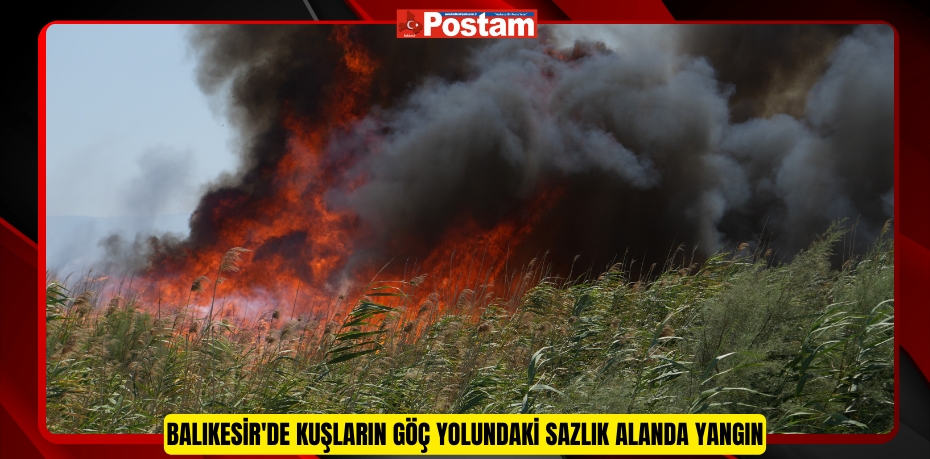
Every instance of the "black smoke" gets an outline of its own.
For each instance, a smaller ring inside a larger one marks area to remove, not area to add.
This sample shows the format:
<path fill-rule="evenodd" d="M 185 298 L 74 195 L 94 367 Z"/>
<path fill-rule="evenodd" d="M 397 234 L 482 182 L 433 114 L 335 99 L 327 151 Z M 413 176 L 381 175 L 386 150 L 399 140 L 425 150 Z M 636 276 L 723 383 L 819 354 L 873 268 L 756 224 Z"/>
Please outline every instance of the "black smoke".
<path fill-rule="evenodd" d="M 808 90 L 819 80 L 830 63 L 829 58 L 839 40 L 853 32 L 855 25 L 735 25 L 723 27 L 714 25 L 680 25 L 680 51 L 687 54 L 706 57 L 715 70 L 718 80 L 732 86 L 732 93 L 729 99 L 731 122 L 743 122 L 753 118 L 768 117 L 778 114 L 787 114 L 797 118 L 804 118 Z"/>
<path fill-rule="evenodd" d="M 515 214 L 525 213 L 533 197 L 545 190 L 562 191 L 515 254 L 528 257 L 548 250 L 557 264 L 568 265 L 577 253 L 600 267 L 628 249 L 648 261 L 661 261 L 678 243 L 697 244 L 703 257 L 726 245 L 763 239 L 786 257 L 805 246 L 834 219 L 859 219 L 860 241 L 874 237 L 891 214 L 893 178 L 893 33 L 888 26 L 718 26 L 591 26 L 631 30 L 660 27 L 671 36 L 661 43 L 632 39 L 623 47 L 591 41 L 559 42 L 557 26 L 541 31 L 539 40 L 401 40 L 393 38 L 391 27 L 357 26 L 352 32 L 378 62 L 368 100 L 369 114 L 347 126 L 333 126 L 327 154 L 356 157 L 343 182 L 365 177 L 362 187 L 334 187 L 325 196 L 332 207 L 350 207 L 373 233 L 365 249 L 386 257 L 418 250 L 436 241 L 466 214 L 487 229 Z M 196 29 L 191 40 L 200 60 L 199 81 L 204 91 L 224 100 L 241 133 L 242 166 L 237 175 L 222 179 L 204 196 L 191 224 L 191 244 L 209 244 L 226 216 L 248 217 L 252 204 L 271 195 L 271 173 L 287 148 L 288 132 L 280 120 L 284 106 L 315 123 L 327 123 L 323 102 L 339 83 L 337 70 L 343 51 L 331 43 L 331 26 L 212 26 Z"/>
<path fill-rule="evenodd" d="M 213 25 L 194 28 L 190 36 L 191 47 L 198 59 L 198 84 L 207 95 L 212 97 L 238 129 L 241 164 L 236 174 L 223 177 L 205 194 L 192 218 L 190 244 L 195 247 L 214 243 L 217 231 L 228 217 L 245 218 L 255 217 L 263 199 L 273 198 L 275 191 L 272 184 L 277 165 L 288 149 L 289 131 L 284 122 L 284 114 L 289 113 L 309 124 L 326 126 L 331 116 L 326 101 L 337 89 L 345 75 L 339 72 L 345 56 L 344 50 L 334 39 L 334 26 L 228 25 Z M 371 106 L 390 106 L 428 78 L 442 78 L 451 82 L 465 78 L 468 70 L 462 58 L 484 44 L 471 40 L 444 40 L 443 44 L 430 40 L 395 40 L 389 26 L 350 27 L 349 35 L 352 40 L 361 44 L 375 63 L 372 88 L 360 104 Z"/>

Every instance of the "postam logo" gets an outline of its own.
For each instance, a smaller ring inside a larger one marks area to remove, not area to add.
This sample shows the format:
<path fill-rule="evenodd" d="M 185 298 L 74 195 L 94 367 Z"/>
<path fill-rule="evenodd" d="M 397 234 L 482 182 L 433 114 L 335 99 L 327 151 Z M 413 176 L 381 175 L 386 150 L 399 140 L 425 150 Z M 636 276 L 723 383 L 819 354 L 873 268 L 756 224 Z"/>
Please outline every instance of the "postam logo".
<path fill-rule="evenodd" d="M 536 10 L 466 10 L 444 11 L 418 10 L 397 10 L 397 38 L 536 38 L 537 18 Z"/>

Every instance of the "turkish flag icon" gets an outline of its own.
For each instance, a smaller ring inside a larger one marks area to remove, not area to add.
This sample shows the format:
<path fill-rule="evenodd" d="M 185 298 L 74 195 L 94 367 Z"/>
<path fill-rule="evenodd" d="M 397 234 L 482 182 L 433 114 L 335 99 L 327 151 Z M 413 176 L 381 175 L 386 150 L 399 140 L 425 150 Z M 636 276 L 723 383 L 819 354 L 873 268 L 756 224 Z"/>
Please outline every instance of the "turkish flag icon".
<path fill-rule="evenodd" d="M 411 33 L 415 35 L 422 33 L 423 27 L 422 22 L 417 19 L 414 13 L 408 10 L 406 14 L 406 21 L 398 23 L 398 33 Z"/>

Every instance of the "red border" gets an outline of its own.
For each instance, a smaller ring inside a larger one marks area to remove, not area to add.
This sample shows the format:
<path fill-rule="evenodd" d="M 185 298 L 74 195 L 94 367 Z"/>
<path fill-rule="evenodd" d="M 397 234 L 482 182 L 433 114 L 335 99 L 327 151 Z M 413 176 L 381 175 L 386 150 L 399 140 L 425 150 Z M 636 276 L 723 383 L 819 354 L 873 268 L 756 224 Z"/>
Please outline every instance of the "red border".
<path fill-rule="evenodd" d="M 907 143 L 900 138 L 901 39 L 896 26 L 884 21 L 836 21 L 782 20 L 772 21 L 742 20 L 737 23 L 759 24 L 786 23 L 883 23 L 891 26 L 895 32 L 895 237 L 896 274 L 895 287 L 899 316 L 895 331 L 896 351 L 896 381 L 895 426 L 891 433 L 874 435 L 770 435 L 767 439 L 770 444 L 831 443 L 883 443 L 893 438 L 899 426 L 898 370 L 900 348 L 905 346 L 926 376 L 930 367 L 930 352 L 927 345 L 927 336 L 918 329 L 930 313 L 916 308 L 922 287 L 925 291 L 930 253 L 927 246 L 927 215 L 914 215 L 917 205 L 928 204 L 927 182 L 920 179 L 930 171 L 930 159 L 920 146 L 926 147 L 927 133 L 916 132 L 922 118 L 926 123 L 926 114 L 915 109 L 927 100 L 926 89 L 915 88 L 921 82 L 910 79 L 908 106 L 916 108 L 908 111 Z M 39 37 L 39 152 L 45 151 L 45 33 L 52 24 L 95 24 L 108 23 L 131 24 L 214 24 L 218 23 L 259 24 L 279 23 L 284 24 L 346 24 L 341 21 L 57 21 L 45 27 Z M 48 433 L 43 419 L 38 418 L 38 433 L 52 444 L 100 444 L 161 445 L 160 435 L 118 434 L 78 434 L 64 435 Z M 39 270 L 39 297 L 44 297 L 45 244 L 36 245 L 0 219 L 0 245 L 34 268 L 29 256 L 30 249 L 37 251 Z M 671 17 L 658 0 L 645 2 L 652 5 L 632 12 L 636 18 L 597 21 L 585 20 L 584 23 L 665 23 L 724 24 L 738 21 L 691 21 L 667 22 L 653 19 L 663 12 L 666 19 Z M 3 425 L 7 427 L 7 417 L 19 426 L 44 455 L 69 456 L 65 451 L 47 445 L 42 446 L 21 421 L 15 419 L 7 403 L 12 388 L 6 377 L 3 383 Z M 914 30 L 915 22 L 899 13 L 894 19 L 899 25 L 908 22 L 911 63 L 927 57 L 927 45 Z M 45 154 L 39 156 L 39 241 L 45 241 Z M 346 0 L 349 5 L 364 21 L 349 24 L 392 24 L 392 20 L 372 18 L 359 4 L 372 1 Z M 37 373 L 39 386 L 38 413 L 44 413 L 45 403 L 43 353 Z M 39 350 L 44 349 L 44 329 L 43 308 L 39 308 Z M 566 1 L 553 0 L 555 4 L 562 3 L 571 16 L 581 18 L 592 11 L 577 14 L 579 6 L 569 8 Z M 869 8 L 873 17 L 896 15 L 883 6 Z M 901 156 L 908 158 L 908 167 L 902 171 L 907 178 L 907 185 L 902 185 Z M 911 200 L 906 207 L 905 222 L 901 220 L 901 198 Z M 444 8 L 443 1 L 429 2 L 439 9 Z M 547 24 L 568 23 L 572 21 L 540 21 Z M 827 13 L 816 11 L 812 16 L 820 16 Z M 5 335 L 12 327 L 3 325 Z M 132 454 L 138 455 L 139 448 L 132 448 Z M 656 3 L 662 10 L 657 14 Z M 4 271 L 3 280 L 10 276 Z M 526 9 L 522 3 L 517 9 Z M 616 5 L 606 8 L 616 10 Z M 852 13 L 858 17 L 864 13 Z"/>

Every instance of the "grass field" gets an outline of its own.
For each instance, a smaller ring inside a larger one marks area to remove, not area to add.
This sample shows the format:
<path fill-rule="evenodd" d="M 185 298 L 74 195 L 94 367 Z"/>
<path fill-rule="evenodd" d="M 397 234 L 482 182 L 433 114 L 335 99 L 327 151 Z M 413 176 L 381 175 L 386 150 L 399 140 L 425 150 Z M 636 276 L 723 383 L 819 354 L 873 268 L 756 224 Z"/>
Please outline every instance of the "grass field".
<path fill-rule="evenodd" d="M 288 310 L 270 311 L 258 322 L 216 317 L 185 304 L 142 305 L 129 293 L 101 299 L 102 287 L 86 280 L 69 285 L 49 274 L 46 292 L 47 423 L 51 432 L 160 432 L 163 417 L 170 413 L 598 413 L 763 413 L 772 432 L 885 433 L 893 427 L 893 243 L 886 230 L 863 257 L 848 258 L 840 269 L 831 269 L 830 257 L 845 234 L 836 225 L 789 263 L 776 263 L 768 253 L 719 253 L 700 265 L 692 265 L 680 248 L 665 265 L 647 269 L 649 282 L 632 282 L 630 259 L 599 274 L 568 281 L 549 277 L 547 267 L 530 265 L 522 270 L 519 283 L 503 299 L 481 284 L 452 294 L 417 292 L 419 280 L 371 283 L 362 297 L 328 319 L 291 318 Z M 209 305 L 212 282 L 202 278 L 192 283 L 191 296 Z M 236 252 L 217 262 L 234 271 Z"/>

